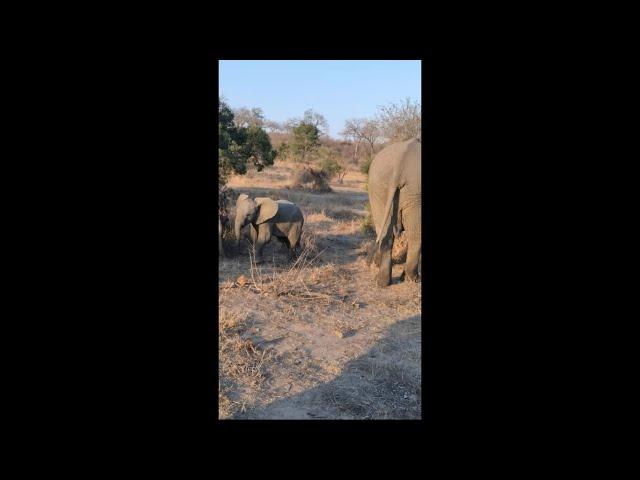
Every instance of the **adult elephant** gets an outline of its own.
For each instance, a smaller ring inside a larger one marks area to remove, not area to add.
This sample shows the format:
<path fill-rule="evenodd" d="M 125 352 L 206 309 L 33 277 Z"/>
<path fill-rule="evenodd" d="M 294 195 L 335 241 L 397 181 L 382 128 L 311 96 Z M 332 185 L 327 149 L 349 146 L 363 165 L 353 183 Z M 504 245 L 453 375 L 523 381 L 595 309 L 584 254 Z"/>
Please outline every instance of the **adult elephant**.
<path fill-rule="evenodd" d="M 262 262 L 262 252 L 265 245 L 274 237 L 287 246 L 293 254 L 300 241 L 304 219 L 300 208 L 292 202 L 285 200 L 275 200 L 264 197 L 258 197 L 254 199 L 245 194 L 241 194 L 236 201 L 235 231 L 236 237 L 236 248 L 240 245 L 242 228 L 248 224 L 251 224 L 250 233 L 252 242 L 255 246 L 256 258 L 256 263 Z"/>
<path fill-rule="evenodd" d="M 376 280 L 379 286 L 388 286 L 391 282 L 392 262 L 391 253 L 394 238 L 404 230 L 408 240 L 406 261 L 403 278 L 413 281 L 419 281 L 418 270 L 421 252 L 421 141 L 417 138 L 387 146 L 374 157 L 369 170 L 368 190 L 372 216 L 377 236 L 369 256 L 369 264 L 374 257 L 379 269 Z"/>

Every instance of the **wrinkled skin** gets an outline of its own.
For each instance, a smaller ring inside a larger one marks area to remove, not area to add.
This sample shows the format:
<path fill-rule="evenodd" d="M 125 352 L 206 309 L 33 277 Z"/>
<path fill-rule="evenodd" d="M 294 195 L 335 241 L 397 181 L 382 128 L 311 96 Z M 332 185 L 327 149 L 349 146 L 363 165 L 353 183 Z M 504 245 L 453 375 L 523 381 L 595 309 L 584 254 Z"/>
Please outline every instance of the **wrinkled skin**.
<path fill-rule="evenodd" d="M 250 232 L 251 240 L 255 247 L 256 263 L 262 262 L 262 254 L 264 247 L 274 236 L 289 248 L 292 256 L 300 243 L 304 219 L 300 207 L 286 200 L 275 201 L 269 198 L 260 198 L 252 199 L 244 194 L 239 196 L 236 202 L 235 232 L 236 240 L 236 247 L 240 246 L 242 228 L 249 224 L 251 225 Z"/>
<path fill-rule="evenodd" d="M 376 155 L 371 164 L 369 172 L 369 196 L 372 216 L 376 231 L 377 237 L 369 255 L 369 262 L 373 259 L 379 268 L 375 283 L 382 287 L 390 285 L 392 266 L 391 251 L 394 239 L 404 230 L 408 241 L 406 262 L 402 279 L 419 282 L 418 273 L 421 249 L 421 142 L 417 138 L 407 141 L 393 144 L 385 148 Z"/>

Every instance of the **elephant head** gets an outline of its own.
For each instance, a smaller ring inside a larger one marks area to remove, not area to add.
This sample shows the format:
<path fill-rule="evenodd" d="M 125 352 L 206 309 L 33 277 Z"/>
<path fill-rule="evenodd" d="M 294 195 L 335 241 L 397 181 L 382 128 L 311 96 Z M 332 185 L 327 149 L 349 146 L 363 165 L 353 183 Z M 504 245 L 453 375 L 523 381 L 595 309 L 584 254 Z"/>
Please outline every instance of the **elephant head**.
<path fill-rule="evenodd" d="M 239 246 L 241 236 L 241 229 L 250 223 L 256 228 L 261 224 L 267 222 L 275 216 L 278 210 L 278 203 L 269 198 L 261 197 L 251 199 L 247 194 L 241 194 L 238 198 L 236 202 L 235 233 L 236 237 L 236 245 Z"/>

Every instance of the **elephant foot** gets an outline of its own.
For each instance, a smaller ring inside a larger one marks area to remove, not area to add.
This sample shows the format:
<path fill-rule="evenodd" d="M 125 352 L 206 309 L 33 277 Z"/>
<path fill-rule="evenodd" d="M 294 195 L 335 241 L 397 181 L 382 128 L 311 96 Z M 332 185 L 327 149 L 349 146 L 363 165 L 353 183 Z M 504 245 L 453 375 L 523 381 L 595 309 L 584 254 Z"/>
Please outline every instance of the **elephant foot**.
<path fill-rule="evenodd" d="M 376 281 L 377 285 L 381 287 L 386 287 L 390 285 L 391 283 L 391 278 L 389 277 L 383 277 L 377 276 Z"/>
<path fill-rule="evenodd" d="M 421 281 L 421 279 L 419 275 L 417 273 L 414 277 L 414 275 L 407 275 L 407 281 L 413 282 L 416 283 L 420 283 Z M 403 276 L 404 278 L 404 274 L 403 272 Z"/>

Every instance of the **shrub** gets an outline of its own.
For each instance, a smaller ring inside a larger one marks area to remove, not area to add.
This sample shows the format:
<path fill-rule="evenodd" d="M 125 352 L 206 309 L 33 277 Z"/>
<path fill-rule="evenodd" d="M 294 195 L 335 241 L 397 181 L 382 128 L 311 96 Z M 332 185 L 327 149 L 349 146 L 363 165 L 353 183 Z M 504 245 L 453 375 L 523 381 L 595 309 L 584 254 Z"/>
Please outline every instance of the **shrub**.
<path fill-rule="evenodd" d="M 341 173 L 344 169 L 336 160 L 335 158 L 331 157 L 324 157 L 318 164 L 322 171 L 327 174 L 328 178 L 332 178 L 337 175 Z"/>
<path fill-rule="evenodd" d="M 368 173 L 373 157 L 371 156 L 361 165 L 360 170 L 363 174 L 368 175 Z"/>
<path fill-rule="evenodd" d="M 299 168 L 301 169 L 294 170 L 291 176 L 290 188 L 302 188 L 304 184 L 311 183 L 313 180 L 313 176 L 309 172 L 309 171 L 303 168 Z"/>
<path fill-rule="evenodd" d="M 300 169 L 293 172 L 289 188 L 300 189 L 309 189 L 317 193 L 327 193 L 332 191 L 328 183 L 328 177 L 325 171 L 319 170 L 315 170 L 306 166 L 305 168 Z"/>

